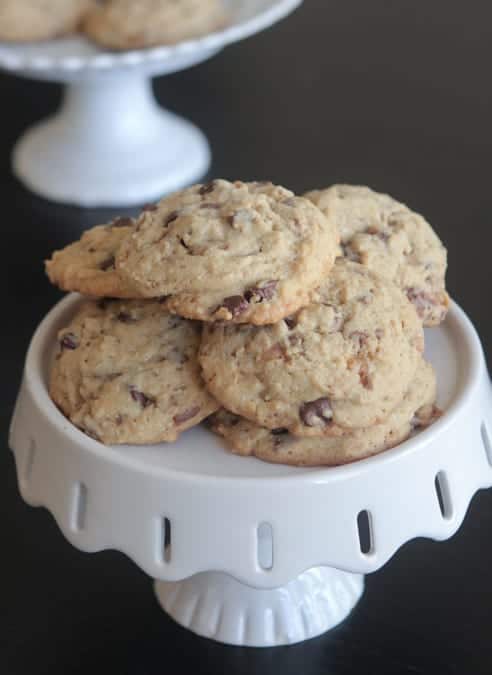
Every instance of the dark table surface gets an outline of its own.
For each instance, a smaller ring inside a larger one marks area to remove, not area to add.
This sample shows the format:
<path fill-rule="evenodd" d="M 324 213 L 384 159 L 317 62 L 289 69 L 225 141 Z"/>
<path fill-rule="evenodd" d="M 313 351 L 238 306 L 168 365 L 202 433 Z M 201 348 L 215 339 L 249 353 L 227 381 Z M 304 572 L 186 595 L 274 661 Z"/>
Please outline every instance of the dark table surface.
<path fill-rule="evenodd" d="M 367 592 L 349 620 L 331 633 L 299 646 L 262 650 L 227 648 L 196 637 L 173 624 L 156 605 L 150 581 L 123 555 L 113 552 L 84 555 L 66 543 L 48 512 L 26 506 L 18 494 L 12 457 L 7 450 L 7 431 L 28 342 L 37 323 L 61 295 L 44 278 L 42 261 L 49 253 L 77 236 L 82 229 L 105 220 L 110 213 L 50 204 L 28 193 L 11 177 L 9 156 L 15 139 L 29 124 L 55 110 L 60 100 L 60 87 L 0 75 L 0 178 L 2 277 L 2 383 L 0 394 L 2 450 L 0 454 L 2 535 L 0 551 L 0 668 L 1 675 L 70 675 L 92 673 L 144 675 L 158 673 L 298 673 L 330 675 L 477 674 L 492 674 L 492 491 L 479 493 L 473 500 L 464 524 L 451 540 L 442 544 L 420 539 L 406 544 L 383 569 L 367 578 Z M 158 98 L 169 107 L 190 117 L 206 131 L 214 147 L 213 177 L 270 179 L 298 191 L 339 181 L 362 183 L 387 191 L 425 214 L 449 247 L 449 290 L 476 323 L 489 359 L 492 324 L 490 309 L 491 273 L 492 153 L 490 65 L 492 61 L 491 8 L 486 0 L 413 2 L 398 0 L 308 0 L 296 14 L 272 30 L 230 48 L 203 65 L 155 82 Z"/>

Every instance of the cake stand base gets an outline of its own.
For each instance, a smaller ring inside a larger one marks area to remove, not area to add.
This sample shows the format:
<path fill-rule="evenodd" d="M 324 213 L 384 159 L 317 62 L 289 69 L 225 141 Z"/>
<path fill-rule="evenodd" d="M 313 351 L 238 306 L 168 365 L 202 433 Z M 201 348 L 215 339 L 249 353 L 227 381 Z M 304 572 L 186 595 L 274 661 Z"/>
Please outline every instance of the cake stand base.
<path fill-rule="evenodd" d="M 197 634 L 229 645 L 263 647 L 292 644 L 317 636 L 337 625 L 347 617 L 361 597 L 364 587 L 363 575 L 344 572 L 328 567 L 317 567 L 306 571 L 285 586 L 273 589 L 257 589 L 239 582 L 227 574 L 218 572 L 203 572 L 179 582 L 155 581 L 155 589 L 160 605 L 176 622 Z"/>
<path fill-rule="evenodd" d="M 154 98 L 150 79 L 145 76 L 124 73 L 106 78 L 76 81 L 67 85 L 61 109 L 55 116 L 35 126 L 24 134 L 14 148 L 13 169 L 18 178 L 31 190 L 48 199 L 87 207 L 124 206 L 138 205 L 153 200 L 196 181 L 207 172 L 210 162 L 210 149 L 205 136 L 190 123 L 161 108 Z"/>

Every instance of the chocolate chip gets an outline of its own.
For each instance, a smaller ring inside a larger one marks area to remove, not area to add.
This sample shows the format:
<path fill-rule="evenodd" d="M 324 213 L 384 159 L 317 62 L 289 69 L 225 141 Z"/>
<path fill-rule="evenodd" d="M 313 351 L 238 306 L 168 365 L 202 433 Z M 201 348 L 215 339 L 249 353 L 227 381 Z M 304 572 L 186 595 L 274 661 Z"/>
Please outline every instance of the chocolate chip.
<path fill-rule="evenodd" d="M 172 296 L 168 295 L 164 295 L 157 298 L 157 302 L 160 304 L 163 304 Z"/>
<path fill-rule="evenodd" d="M 116 228 L 126 227 L 130 227 L 134 225 L 134 220 L 128 217 L 118 217 L 111 223 L 110 224 L 111 229 Z"/>
<path fill-rule="evenodd" d="M 66 333 L 60 341 L 60 345 L 62 349 L 74 350 L 78 348 L 79 344 L 78 338 L 75 334 L 71 333 Z"/>
<path fill-rule="evenodd" d="M 157 210 L 158 209 L 158 205 L 155 203 L 148 203 L 142 207 L 142 212 L 152 212 Z"/>
<path fill-rule="evenodd" d="M 231 313 L 233 317 L 235 317 L 241 314 L 248 309 L 249 305 L 245 298 L 240 295 L 225 297 L 218 309 L 223 308 L 227 309 Z"/>
<path fill-rule="evenodd" d="M 360 382 L 364 388 L 370 390 L 373 388 L 372 381 L 369 375 L 368 370 L 367 364 L 361 364 L 359 371 L 359 378 Z"/>
<path fill-rule="evenodd" d="M 130 394 L 133 400 L 141 405 L 142 408 L 145 408 L 155 403 L 155 398 L 148 396 L 134 387 L 133 385 L 129 387 Z"/>
<path fill-rule="evenodd" d="M 180 213 L 178 210 L 176 210 L 169 213 L 164 222 L 164 226 L 168 226 L 170 223 L 174 221 L 179 217 Z"/>
<path fill-rule="evenodd" d="M 178 239 L 182 247 L 189 251 L 191 250 L 189 246 L 185 243 L 184 239 L 182 237 Z"/>
<path fill-rule="evenodd" d="M 130 314 L 130 313 L 122 311 L 123 312 L 119 312 L 117 316 L 117 320 L 123 323 L 133 323 L 137 321 L 137 319 Z"/>
<path fill-rule="evenodd" d="M 204 195 L 209 193 L 213 191 L 215 187 L 215 181 L 211 181 L 202 185 L 199 189 L 199 193 L 200 195 Z"/>
<path fill-rule="evenodd" d="M 244 298 L 249 302 L 261 302 L 264 300 L 270 300 L 274 296 L 278 282 L 277 280 L 271 280 L 266 282 L 260 287 L 254 287 L 245 292 Z"/>
<path fill-rule="evenodd" d="M 296 317 L 287 317 L 283 319 L 285 323 L 289 329 L 290 330 L 294 329 L 295 328 L 297 324 L 297 320 Z"/>
<path fill-rule="evenodd" d="M 377 328 L 375 331 L 375 335 L 378 340 L 382 339 L 384 336 L 384 330 L 380 328 Z"/>
<path fill-rule="evenodd" d="M 182 413 L 175 415 L 173 418 L 175 425 L 179 425 L 191 419 L 197 415 L 201 409 L 200 406 L 197 406 L 186 410 Z"/>
<path fill-rule="evenodd" d="M 276 436 L 281 435 L 283 435 L 289 433 L 288 429 L 284 428 L 277 428 L 272 430 L 271 429 L 271 434 Z"/>
<path fill-rule="evenodd" d="M 306 426 L 313 427 L 318 425 L 321 423 L 327 425 L 331 420 L 333 416 L 333 412 L 328 398 L 324 397 L 312 401 L 304 403 L 300 406 L 299 413 L 301 420 Z"/>
<path fill-rule="evenodd" d="M 115 258 L 113 254 L 106 259 L 102 262 L 101 262 L 99 266 L 100 270 L 105 271 L 109 270 L 110 268 L 114 268 L 115 264 Z"/>

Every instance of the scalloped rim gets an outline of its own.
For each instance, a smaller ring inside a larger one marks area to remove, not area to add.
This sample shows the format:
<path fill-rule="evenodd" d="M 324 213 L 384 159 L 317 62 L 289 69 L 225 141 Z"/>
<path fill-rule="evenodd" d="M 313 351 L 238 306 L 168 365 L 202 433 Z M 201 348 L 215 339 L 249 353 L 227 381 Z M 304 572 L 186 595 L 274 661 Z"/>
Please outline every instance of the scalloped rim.
<path fill-rule="evenodd" d="M 218 50 L 230 44 L 251 36 L 265 29 L 283 19 L 301 5 L 304 0 L 277 0 L 276 4 L 260 12 L 248 19 L 231 25 L 222 30 L 194 40 L 187 40 L 171 46 L 163 46 L 142 50 L 135 50 L 124 52 L 102 52 L 93 56 L 85 57 L 71 57 L 55 58 L 28 56 L 22 56 L 12 53 L 0 53 L 0 67 L 10 71 L 24 70 L 47 71 L 51 69 L 61 70 L 67 72 L 78 72 L 86 70 L 101 71 L 123 67 L 130 68 L 145 64 L 166 63 L 169 59 L 190 55 L 194 52 L 204 52 Z M 0 43 L 1 46 L 9 43 Z"/>

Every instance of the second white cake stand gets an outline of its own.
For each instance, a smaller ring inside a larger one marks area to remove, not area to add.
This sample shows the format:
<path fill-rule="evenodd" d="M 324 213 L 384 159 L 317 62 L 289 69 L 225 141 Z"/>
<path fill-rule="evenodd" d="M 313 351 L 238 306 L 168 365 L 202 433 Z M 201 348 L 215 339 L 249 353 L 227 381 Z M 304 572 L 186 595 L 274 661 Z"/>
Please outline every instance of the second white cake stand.
<path fill-rule="evenodd" d="M 76 430 L 62 415 L 47 396 L 47 374 L 55 350 L 57 330 L 67 323 L 80 298 L 71 295 L 54 308 L 38 328 L 28 352 L 23 382 L 12 423 L 10 444 L 15 454 L 21 496 L 30 504 L 49 508 L 69 542 L 85 552 L 111 548 L 124 552 L 156 581 L 155 588 L 160 604 L 178 623 L 201 635 L 233 645 L 270 646 L 299 642 L 334 627 L 348 615 L 363 593 L 363 575 L 382 567 L 403 543 L 417 536 L 446 539 L 458 529 L 476 490 L 492 486 L 492 390 L 479 340 L 466 315 L 454 304 L 445 325 L 427 332 L 428 356 L 438 372 L 439 402 L 446 413 L 431 427 L 391 451 L 342 468 L 304 469 L 273 465 L 227 453 L 216 438 L 201 427 L 186 433 L 175 444 L 143 447 L 105 447 Z"/>
<path fill-rule="evenodd" d="M 55 116 L 38 124 L 24 134 L 13 149 L 13 169 L 18 178 L 31 190 L 48 199 L 89 207 L 135 205 L 156 199 L 197 180 L 208 170 L 211 155 L 208 142 L 202 132 L 189 122 L 161 108 L 155 100 L 151 85 L 151 77 L 176 72 L 208 59 L 226 46 L 267 28 L 294 10 L 303 0 L 227 0 L 231 23 L 221 31 L 175 45 L 121 53 L 103 52 L 83 38 L 73 38 L 29 45 L 11 45 L 0 42 L 0 68 L 29 78 L 66 83 L 62 106 Z"/>

